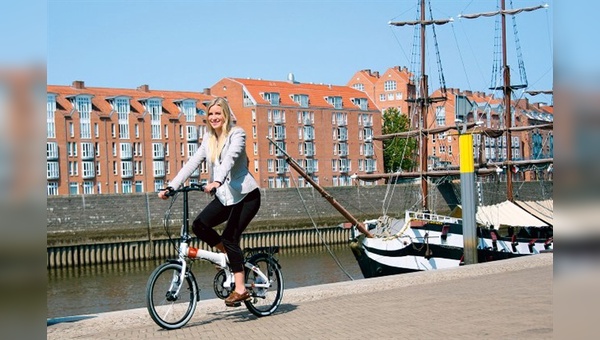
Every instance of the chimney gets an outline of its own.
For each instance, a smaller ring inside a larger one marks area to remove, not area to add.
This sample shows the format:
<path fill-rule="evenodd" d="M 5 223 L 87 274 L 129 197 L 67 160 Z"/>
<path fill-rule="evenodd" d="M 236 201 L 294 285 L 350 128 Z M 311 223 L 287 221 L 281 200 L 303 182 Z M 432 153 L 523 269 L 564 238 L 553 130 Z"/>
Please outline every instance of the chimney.
<path fill-rule="evenodd" d="M 206 95 L 211 95 L 211 89 L 209 88 L 204 88 L 202 93 Z"/>
<path fill-rule="evenodd" d="M 473 94 L 471 90 L 466 90 L 465 89 L 464 94 L 468 96 L 472 96 L 472 94 Z"/>
<path fill-rule="evenodd" d="M 372 69 L 365 69 L 361 71 L 366 72 L 370 77 L 372 75 L 371 70 Z"/>
<path fill-rule="evenodd" d="M 375 71 L 374 73 L 373 71 L 373 76 L 377 78 L 381 77 L 379 75 L 379 71 Z"/>
<path fill-rule="evenodd" d="M 78 89 L 83 89 L 85 88 L 84 81 L 76 80 L 77 81 L 73 81 L 72 86 L 73 88 Z"/>
<path fill-rule="evenodd" d="M 145 92 L 149 92 L 149 85 L 145 84 L 143 85 L 141 85 L 137 87 L 137 90 L 140 91 Z"/>

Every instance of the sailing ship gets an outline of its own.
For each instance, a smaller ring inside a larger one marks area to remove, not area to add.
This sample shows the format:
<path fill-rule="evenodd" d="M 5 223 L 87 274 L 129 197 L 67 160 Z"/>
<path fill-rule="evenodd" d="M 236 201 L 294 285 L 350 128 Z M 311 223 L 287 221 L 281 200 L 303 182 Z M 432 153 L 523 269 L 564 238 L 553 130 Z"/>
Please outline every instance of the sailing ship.
<path fill-rule="evenodd" d="M 503 98 L 501 104 L 504 108 L 503 127 L 482 126 L 476 115 L 464 115 L 464 122 L 457 122 L 456 126 L 429 127 L 427 113 L 433 103 L 445 101 L 448 95 L 445 86 L 435 92 L 438 96 L 430 96 L 425 65 L 425 28 L 430 25 L 442 25 L 452 20 L 425 19 L 425 0 L 420 3 L 420 19 L 409 22 L 390 22 L 394 26 L 414 25 L 420 30 L 421 52 L 421 70 L 417 85 L 417 98 L 406 100 L 413 102 L 418 114 L 417 130 L 373 137 L 373 140 L 383 141 L 392 138 L 419 138 L 419 170 L 380 174 L 354 175 L 355 180 L 372 181 L 385 178 L 389 185 L 395 185 L 399 179 L 414 178 L 420 179 L 421 209 L 405 211 L 402 219 L 385 214 L 379 218 L 360 222 L 321 187 L 311 179 L 293 159 L 286 155 L 286 161 L 315 188 L 348 220 L 351 231 L 351 248 L 365 278 L 427 270 L 456 267 L 469 262 L 465 261 L 467 228 L 473 228 L 472 234 L 476 234 L 476 244 L 471 245 L 476 256 L 475 262 L 485 262 L 552 251 L 553 243 L 552 200 L 538 201 L 518 201 L 513 198 L 513 171 L 520 167 L 535 165 L 551 169 L 553 158 L 542 158 L 519 160 L 512 156 L 512 134 L 529 129 L 552 129 L 552 121 L 542 122 L 533 127 L 512 127 L 513 115 L 511 96 L 513 90 L 527 85 L 510 85 L 510 73 L 506 58 L 505 16 L 539 9 L 545 6 L 539 6 L 508 11 L 503 0 L 499 11 L 462 16 L 467 19 L 496 15 L 502 18 L 502 62 L 503 84 L 493 89 L 502 90 Z M 454 179 L 462 173 L 457 169 L 437 169 L 428 163 L 428 140 L 430 136 L 460 129 L 462 133 L 482 135 L 506 144 L 506 156 L 502 162 L 483 161 L 483 152 L 479 153 L 474 172 L 478 176 L 506 176 L 507 200 L 493 205 L 477 207 L 476 225 L 468 226 L 464 223 L 460 205 L 448 216 L 430 212 L 428 205 L 428 191 L 431 179 L 443 177 Z"/>

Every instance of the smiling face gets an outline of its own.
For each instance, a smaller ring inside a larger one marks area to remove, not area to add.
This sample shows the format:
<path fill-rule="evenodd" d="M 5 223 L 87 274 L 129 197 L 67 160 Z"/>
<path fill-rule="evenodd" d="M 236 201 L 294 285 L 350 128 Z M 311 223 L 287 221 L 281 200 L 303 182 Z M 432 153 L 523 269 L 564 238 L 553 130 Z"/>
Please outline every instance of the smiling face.
<path fill-rule="evenodd" d="M 222 131 L 223 127 L 225 123 L 225 117 L 222 110 L 221 106 L 217 105 L 213 105 L 209 110 L 207 115 L 208 121 L 211 126 L 215 131 L 219 135 Z"/>

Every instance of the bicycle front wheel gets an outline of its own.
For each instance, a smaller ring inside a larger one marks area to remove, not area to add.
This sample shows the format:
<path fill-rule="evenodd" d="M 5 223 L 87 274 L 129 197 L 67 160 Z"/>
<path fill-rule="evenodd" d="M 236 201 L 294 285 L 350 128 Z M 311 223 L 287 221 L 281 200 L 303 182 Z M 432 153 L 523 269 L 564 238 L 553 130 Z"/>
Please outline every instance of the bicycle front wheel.
<path fill-rule="evenodd" d="M 261 270 L 268 278 L 269 286 L 265 288 L 257 287 L 254 284 L 265 284 L 264 279 L 258 274 L 246 267 L 245 270 L 245 285 L 251 294 L 251 299 L 244 302 L 248 310 L 253 314 L 259 317 L 271 315 L 277 309 L 281 302 L 283 297 L 284 283 L 282 274 L 278 263 L 265 254 L 258 254 L 248 261 Z"/>
<path fill-rule="evenodd" d="M 151 275 L 147 284 L 146 295 L 147 309 L 152 319 L 161 327 L 165 329 L 176 329 L 185 325 L 191 318 L 195 310 L 197 303 L 198 290 L 196 281 L 191 272 L 186 273 L 183 280 L 181 280 L 181 275 L 182 268 L 181 264 L 175 263 L 165 263 L 156 268 Z"/>

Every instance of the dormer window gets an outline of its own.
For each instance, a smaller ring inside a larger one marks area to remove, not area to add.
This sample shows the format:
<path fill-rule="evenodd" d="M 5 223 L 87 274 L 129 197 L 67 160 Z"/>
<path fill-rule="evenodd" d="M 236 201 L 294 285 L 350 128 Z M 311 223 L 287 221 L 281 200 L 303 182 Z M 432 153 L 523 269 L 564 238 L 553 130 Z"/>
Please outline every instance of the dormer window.
<path fill-rule="evenodd" d="M 193 99 L 185 99 L 183 100 L 178 100 L 173 102 L 177 105 L 177 106 L 180 112 L 184 114 L 186 118 L 186 122 L 195 122 L 195 118 L 198 112 L 196 108 L 197 101 Z"/>
<path fill-rule="evenodd" d="M 243 105 L 247 107 L 248 106 L 255 106 L 256 104 L 252 98 L 247 92 L 244 88 L 243 93 Z"/>
<path fill-rule="evenodd" d="M 309 99 L 308 95 L 302 94 L 294 94 L 292 97 L 293 101 L 300 105 L 300 107 L 302 107 L 307 108 L 309 105 Z"/>
<path fill-rule="evenodd" d="M 367 98 L 354 98 L 353 97 L 352 102 L 356 105 L 362 110 L 367 110 L 368 108 L 368 103 Z"/>
<path fill-rule="evenodd" d="M 68 98 L 73 106 L 74 109 L 79 113 L 80 125 L 80 139 L 91 139 L 91 123 L 92 101 L 92 95 L 82 95 L 75 95 Z"/>
<path fill-rule="evenodd" d="M 131 111 L 130 102 L 130 97 L 124 96 L 117 97 L 110 97 L 106 99 L 111 105 L 113 111 L 117 112 L 119 127 L 119 139 L 129 139 L 129 115 Z"/>
<path fill-rule="evenodd" d="M 264 99 L 265 100 L 269 102 L 270 104 L 275 106 L 279 105 L 280 101 L 280 97 L 279 93 L 275 92 L 266 92 L 262 94 Z"/>
<path fill-rule="evenodd" d="M 162 99 L 158 98 L 149 98 L 147 99 L 140 99 L 140 101 L 144 106 L 147 113 L 149 114 L 151 122 L 151 139 L 161 139 L 162 131 L 161 126 L 162 104 Z"/>
<path fill-rule="evenodd" d="M 342 97 L 340 96 L 328 96 L 330 97 L 326 97 L 327 102 L 331 105 L 336 109 L 342 109 Z"/>

